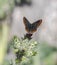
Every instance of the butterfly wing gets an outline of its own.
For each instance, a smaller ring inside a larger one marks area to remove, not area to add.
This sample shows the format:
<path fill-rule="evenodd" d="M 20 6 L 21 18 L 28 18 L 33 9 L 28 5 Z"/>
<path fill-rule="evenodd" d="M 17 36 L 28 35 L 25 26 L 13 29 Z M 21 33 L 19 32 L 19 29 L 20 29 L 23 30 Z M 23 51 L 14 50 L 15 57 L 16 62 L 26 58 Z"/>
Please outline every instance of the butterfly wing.
<path fill-rule="evenodd" d="M 24 17 L 23 16 L 23 20 L 25 27 L 26 31 L 29 32 L 30 32 L 30 27 L 31 25 L 29 21 Z"/>
<path fill-rule="evenodd" d="M 42 19 L 39 20 L 33 23 L 34 26 L 39 27 L 42 22 Z"/>
<path fill-rule="evenodd" d="M 32 24 L 32 30 L 30 31 L 35 32 L 42 22 L 42 19 L 41 19 L 33 23 Z"/>

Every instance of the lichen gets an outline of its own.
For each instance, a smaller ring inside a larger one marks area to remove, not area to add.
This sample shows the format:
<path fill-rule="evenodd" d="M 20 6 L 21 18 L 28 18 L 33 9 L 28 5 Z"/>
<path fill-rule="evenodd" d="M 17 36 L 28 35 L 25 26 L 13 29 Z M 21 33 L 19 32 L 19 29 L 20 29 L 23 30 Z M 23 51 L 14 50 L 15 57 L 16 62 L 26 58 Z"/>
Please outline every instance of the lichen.
<path fill-rule="evenodd" d="M 16 36 L 14 36 L 11 42 L 11 45 L 16 56 L 16 58 L 15 62 L 18 63 L 22 63 L 24 60 L 24 62 L 29 60 L 30 57 L 31 59 L 31 57 L 36 55 L 37 53 L 37 45 L 38 45 L 37 41 L 26 39 L 20 39 Z"/>

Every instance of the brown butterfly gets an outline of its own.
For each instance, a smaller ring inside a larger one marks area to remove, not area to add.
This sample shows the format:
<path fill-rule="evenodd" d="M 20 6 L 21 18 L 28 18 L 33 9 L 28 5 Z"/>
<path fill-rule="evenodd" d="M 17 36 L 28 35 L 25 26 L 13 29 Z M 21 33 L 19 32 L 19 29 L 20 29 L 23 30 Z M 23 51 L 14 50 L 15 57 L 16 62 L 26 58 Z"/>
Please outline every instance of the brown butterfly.
<path fill-rule="evenodd" d="M 42 23 L 42 19 L 39 20 L 33 23 L 31 23 L 24 17 L 23 16 L 23 20 L 25 27 L 26 31 L 30 34 L 31 33 L 35 33 L 33 32 L 37 31 L 37 29 L 40 25 Z"/>

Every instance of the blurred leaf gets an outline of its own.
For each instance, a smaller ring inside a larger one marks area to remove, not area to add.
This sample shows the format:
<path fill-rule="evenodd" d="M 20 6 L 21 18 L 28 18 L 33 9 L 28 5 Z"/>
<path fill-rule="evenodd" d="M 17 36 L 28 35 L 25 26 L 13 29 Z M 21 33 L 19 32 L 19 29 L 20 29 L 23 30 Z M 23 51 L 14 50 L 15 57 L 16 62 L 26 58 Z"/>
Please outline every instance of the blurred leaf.
<path fill-rule="evenodd" d="M 57 53 L 53 53 L 49 55 L 49 56 L 44 59 L 44 64 L 47 65 L 56 65 L 57 61 Z"/>
<path fill-rule="evenodd" d="M 7 15 L 9 15 L 12 11 L 14 7 L 14 0 L 0 0 L 0 20 L 1 20 L 5 19 Z"/>
<path fill-rule="evenodd" d="M 41 43 L 43 44 L 39 44 L 38 48 L 39 46 L 39 51 L 41 59 L 43 59 L 47 57 L 54 52 L 55 49 L 56 51 L 56 48 L 48 45 L 47 43 Z"/>
<path fill-rule="evenodd" d="M 3 24 L 2 27 L 2 38 L 0 35 L 1 40 L 0 41 L 0 64 L 3 62 L 6 51 L 7 47 L 7 43 L 8 35 L 8 25 L 7 24 Z"/>

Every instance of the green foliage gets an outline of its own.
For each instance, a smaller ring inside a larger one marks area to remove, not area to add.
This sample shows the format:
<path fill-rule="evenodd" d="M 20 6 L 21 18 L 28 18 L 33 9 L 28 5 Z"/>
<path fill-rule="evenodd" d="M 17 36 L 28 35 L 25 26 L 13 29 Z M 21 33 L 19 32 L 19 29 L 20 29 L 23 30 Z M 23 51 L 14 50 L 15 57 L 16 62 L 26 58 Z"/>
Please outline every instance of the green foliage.
<path fill-rule="evenodd" d="M 41 43 L 43 44 L 39 44 L 39 48 L 38 46 L 40 54 L 42 60 L 43 59 L 47 57 L 54 52 L 57 52 L 57 48 L 52 46 L 50 46 L 46 43 Z"/>
<path fill-rule="evenodd" d="M 8 34 L 8 25 L 7 24 L 4 24 L 0 25 L 0 65 L 3 63 L 4 57 L 6 52 L 7 46 Z"/>
<path fill-rule="evenodd" d="M 54 52 L 51 54 L 43 60 L 44 64 L 47 65 L 57 65 L 57 52 Z"/>
<path fill-rule="evenodd" d="M 24 63 L 25 62 L 26 64 L 27 60 L 28 62 L 31 57 L 36 55 L 37 53 L 37 47 L 38 43 L 36 41 L 32 40 L 24 39 L 20 39 L 16 36 L 14 36 L 11 42 L 11 46 L 16 56 L 15 62 L 18 63 Z"/>
<path fill-rule="evenodd" d="M 42 62 L 43 65 L 56 65 L 57 61 L 56 62 L 57 56 L 57 48 L 49 45 L 46 43 L 42 43 L 38 45 L 38 52 L 39 56 L 38 57 L 41 63 L 39 65 L 41 65 Z"/>
<path fill-rule="evenodd" d="M 7 16 L 8 14 L 9 16 L 9 12 L 10 14 L 13 9 L 14 5 L 14 0 L 0 0 L 0 20 L 2 20 L 6 18 Z"/>

